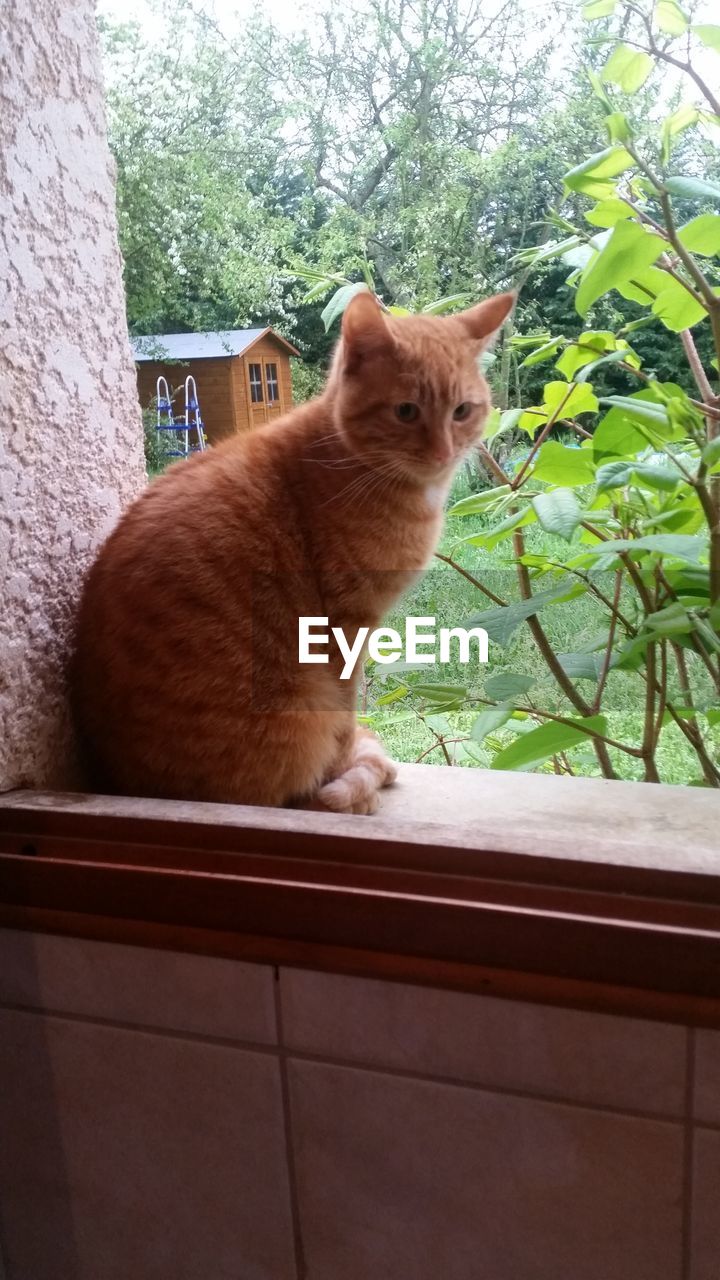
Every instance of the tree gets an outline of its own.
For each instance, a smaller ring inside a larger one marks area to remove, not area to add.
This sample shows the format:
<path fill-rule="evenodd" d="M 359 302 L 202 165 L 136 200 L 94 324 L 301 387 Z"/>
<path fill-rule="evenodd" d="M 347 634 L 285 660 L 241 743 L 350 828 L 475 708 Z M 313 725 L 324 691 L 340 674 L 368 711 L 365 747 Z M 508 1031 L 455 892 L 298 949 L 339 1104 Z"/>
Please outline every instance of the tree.
<path fill-rule="evenodd" d="M 243 120 L 242 104 L 250 92 L 237 64 L 214 34 L 192 22 L 182 23 L 178 14 L 175 54 L 171 57 L 144 42 L 137 25 L 102 26 L 107 73 L 110 140 L 117 166 L 118 208 L 130 327 L 135 333 L 240 326 L 256 321 L 286 323 L 290 291 L 284 268 L 295 234 L 292 214 L 284 210 L 280 198 L 270 201 L 263 184 L 273 169 L 274 153 L 264 143 L 262 172 Z"/>

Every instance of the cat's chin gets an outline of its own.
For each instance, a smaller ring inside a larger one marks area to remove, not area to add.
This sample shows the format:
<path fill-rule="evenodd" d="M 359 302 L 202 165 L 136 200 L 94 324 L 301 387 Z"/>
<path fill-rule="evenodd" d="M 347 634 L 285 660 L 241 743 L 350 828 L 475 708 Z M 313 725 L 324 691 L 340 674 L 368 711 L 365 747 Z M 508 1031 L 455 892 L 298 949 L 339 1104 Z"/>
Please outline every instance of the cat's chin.
<path fill-rule="evenodd" d="M 425 465 L 414 470 L 409 478 L 411 482 L 420 487 L 431 485 L 440 487 L 451 483 L 458 466 L 458 460 L 454 460 L 449 464 L 441 466 L 435 466 Z"/>

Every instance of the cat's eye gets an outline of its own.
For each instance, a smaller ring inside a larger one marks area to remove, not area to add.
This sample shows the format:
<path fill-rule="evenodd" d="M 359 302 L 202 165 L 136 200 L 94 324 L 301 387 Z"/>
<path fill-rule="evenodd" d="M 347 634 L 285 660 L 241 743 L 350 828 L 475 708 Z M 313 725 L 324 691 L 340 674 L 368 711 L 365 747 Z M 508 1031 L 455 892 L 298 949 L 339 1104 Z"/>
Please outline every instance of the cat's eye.
<path fill-rule="evenodd" d="M 469 402 L 463 402 L 454 409 L 453 418 L 456 421 L 465 421 L 470 415 L 474 406 Z"/>
<path fill-rule="evenodd" d="M 394 407 L 396 416 L 401 422 L 408 423 L 415 421 L 419 416 L 419 408 L 416 404 L 409 402 L 404 402 Z"/>

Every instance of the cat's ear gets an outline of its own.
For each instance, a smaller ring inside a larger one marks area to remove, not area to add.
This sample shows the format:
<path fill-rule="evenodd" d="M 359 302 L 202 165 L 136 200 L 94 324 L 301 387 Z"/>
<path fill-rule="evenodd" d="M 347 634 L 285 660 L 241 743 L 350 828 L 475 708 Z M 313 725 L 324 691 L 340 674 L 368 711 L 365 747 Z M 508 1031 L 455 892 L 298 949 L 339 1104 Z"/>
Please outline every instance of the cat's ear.
<path fill-rule="evenodd" d="M 391 351 L 395 345 L 394 340 L 375 295 L 368 290 L 362 290 L 352 298 L 343 314 L 342 331 L 344 361 L 346 370 L 351 371 L 359 366 L 365 358 Z"/>
<path fill-rule="evenodd" d="M 501 327 L 512 311 L 516 303 L 517 295 L 515 291 L 511 291 L 492 296 L 474 307 L 453 317 L 462 324 L 470 337 L 482 343 L 483 349 L 491 346 Z"/>

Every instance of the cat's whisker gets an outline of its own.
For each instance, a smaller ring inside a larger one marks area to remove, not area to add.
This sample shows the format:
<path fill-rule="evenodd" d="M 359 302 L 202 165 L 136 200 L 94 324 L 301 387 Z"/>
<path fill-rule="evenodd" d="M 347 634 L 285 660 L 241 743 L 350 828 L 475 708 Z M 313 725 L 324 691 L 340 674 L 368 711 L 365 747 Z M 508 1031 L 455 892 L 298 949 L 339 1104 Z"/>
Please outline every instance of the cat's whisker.
<path fill-rule="evenodd" d="M 308 446 L 311 449 L 331 442 L 332 441 L 341 439 L 340 433 L 338 431 L 334 431 L 329 434 L 311 441 Z"/>
<path fill-rule="evenodd" d="M 361 461 L 357 458 L 339 459 L 332 459 L 310 458 L 306 457 L 299 460 L 303 462 L 328 469 L 347 469 L 353 467 L 357 467 L 362 465 Z"/>
<path fill-rule="evenodd" d="M 362 492 L 366 488 L 376 479 L 377 475 L 375 471 L 364 471 L 360 476 L 351 481 L 343 488 L 320 505 L 326 507 L 338 501 L 344 497 L 350 499 L 357 498 Z"/>
<path fill-rule="evenodd" d="M 386 459 L 382 465 L 357 478 L 324 503 L 324 507 L 344 497 L 348 500 L 356 501 L 361 497 L 368 499 L 379 487 L 379 483 L 387 478 L 395 478 L 396 470 L 394 460 Z"/>

